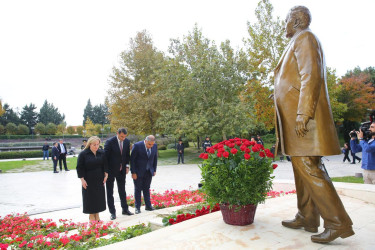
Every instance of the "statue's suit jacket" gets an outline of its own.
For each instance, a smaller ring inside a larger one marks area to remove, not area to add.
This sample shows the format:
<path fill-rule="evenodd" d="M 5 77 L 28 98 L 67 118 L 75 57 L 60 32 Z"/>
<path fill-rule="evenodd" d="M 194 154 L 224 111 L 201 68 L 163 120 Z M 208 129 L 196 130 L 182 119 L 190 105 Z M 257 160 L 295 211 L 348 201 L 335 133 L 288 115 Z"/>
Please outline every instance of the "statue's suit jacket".
<path fill-rule="evenodd" d="M 293 156 L 315 156 L 336 155 L 341 153 L 331 110 L 327 88 L 326 77 L 326 66 L 323 51 L 320 43 L 317 37 L 308 29 L 295 34 L 282 55 L 274 73 L 275 79 L 274 98 L 276 110 L 276 128 L 278 141 L 281 145 L 281 150 L 283 154 Z M 310 117 L 307 127 L 309 131 L 304 137 L 298 137 L 295 131 L 297 115 L 306 115 Z"/>

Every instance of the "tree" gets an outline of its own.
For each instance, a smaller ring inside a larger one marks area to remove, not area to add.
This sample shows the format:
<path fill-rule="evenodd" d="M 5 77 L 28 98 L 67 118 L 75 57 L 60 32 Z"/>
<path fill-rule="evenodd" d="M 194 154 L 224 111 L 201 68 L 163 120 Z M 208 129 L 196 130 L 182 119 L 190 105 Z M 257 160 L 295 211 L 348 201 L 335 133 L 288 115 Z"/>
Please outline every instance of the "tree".
<path fill-rule="evenodd" d="M 5 110 L 3 108 L 2 102 L 0 99 L 0 116 L 2 116 L 5 112 Z"/>
<path fill-rule="evenodd" d="M 37 122 L 38 114 L 38 113 L 34 111 L 36 108 L 37 107 L 33 104 L 31 102 L 29 106 L 27 105 L 24 106 L 22 111 L 21 112 L 21 119 L 25 125 L 29 128 L 29 131 L 31 131 L 31 128 L 35 126 Z"/>
<path fill-rule="evenodd" d="M 76 132 L 73 126 L 68 126 L 67 129 L 67 133 L 70 134 L 74 134 Z"/>
<path fill-rule="evenodd" d="M 9 135 L 16 135 L 17 133 L 17 125 L 13 123 L 9 122 L 11 123 L 6 124 L 5 128 L 6 130 L 6 134 Z"/>
<path fill-rule="evenodd" d="M 129 49 L 122 52 L 120 56 L 120 67 L 113 67 L 113 71 L 110 77 L 110 88 L 108 92 L 108 103 L 112 127 L 126 127 L 134 133 L 142 134 L 150 133 L 155 134 L 158 130 L 156 123 L 160 115 L 160 111 L 166 106 L 165 99 L 158 97 L 163 94 L 160 91 L 160 82 L 158 73 L 163 68 L 165 59 L 163 54 L 154 47 L 151 37 L 145 30 L 137 33 L 135 37 L 130 39 L 130 45 Z"/>
<path fill-rule="evenodd" d="M 0 115 L 0 124 L 6 126 L 7 123 L 13 123 L 16 125 L 21 124 L 19 123 L 23 123 L 22 122 L 17 112 L 13 111 L 13 109 L 6 103 L 4 103 L 4 105 L 2 107 L 5 112 L 4 113 L 1 117 Z"/>
<path fill-rule="evenodd" d="M 246 54 L 241 54 L 246 57 L 247 55 L 248 67 L 245 73 L 253 80 L 258 80 L 264 85 L 272 86 L 274 83 L 273 76 L 273 72 L 276 67 L 280 57 L 284 50 L 287 43 L 284 30 L 284 21 L 282 21 L 277 16 L 275 21 L 272 14 L 273 10 L 273 7 L 269 0 L 261 0 L 258 5 L 255 11 L 255 15 L 257 19 L 256 23 L 252 24 L 248 21 L 248 28 L 249 38 L 245 39 L 245 46 Z"/>
<path fill-rule="evenodd" d="M 93 115 L 94 110 L 93 112 L 93 107 L 89 98 L 86 106 L 84 110 L 83 119 L 84 117 L 83 121 L 83 125 L 85 125 L 87 120 L 87 118 L 93 119 L 91 118 L 95 115 Z"/>
<path fill-rule="evenodd" d="M 59 123 L 61 124 L 57 125 L 57 133 L 58 135 L 62 135 L 66 134 L 66 124 L 64 123 Z"/>
<path fill-rule="evenodd" d="M 344 78 L 348 78 L 352 76 L 358 76 L 362 74 L 362 73 L 370 75 L 369 76 L 365 83 L 372 83 L 372 86 L 375 87 L 375 67 L 368 67 L 363 70 L 358 66 L 352 70 L 348 70 L 346 74 L 345 73 Z"/>
<path fill-rule="evenodd" d="M 36 124 L 35 127 L 35 133 L 38 134 L 42 135 L 47 134 L 46 131 L 46 127 L 42 122 L 41 124 L 40 122 Z"/>
<path fill-rule="evenodd" d="M 88 116 L 86 120 L 85 127 L 86 132 L 85 136 L 90 137 L 96 135 L 95 125 L 94 125 L 89 117 Z"/>
<path fill-rule="evenodd" d="M 97 135 L 102 134 L 102 127 L 103 129 L 102 125 L 98 124 L 93 125 L 95 126 L 95 134 Z"/>
<path fill-rule="evenodd" d="M 0 124 L 0 135 L 6 134 L 5 133 L 6 131 L 4 126 Z"/>
<path fill-rule="evenodd" d="M 373 87 L 371 82 L 367 82 L 370 76 L 364 73 L 357 76 L 353 75 L 349 77 L 343 77 L 340 82 L 339 87 L 338 101 L 346 104 L 347 108 L 346 112 L 343 115 L 343 119 L 351 121 L 357 121 L 359 122 L 366 118 L 367 113 L 369 109 L 374 109 L 375 105 L 375 87 Z"/>
<path fill-rule="evenodd" d="M 347 109 L 348 109 L 346 104 L 339 101 L 339 98 L 341 90 L 339 84 L 339 80 L 337 76 L 336 75 L 336 71 L 337 70 L 329 68 L 328 66 L 326 70 L 327 74 L 327 86 L 330 100 L 331 108 L 335 124 L 338 125 L 342 124 L 344 120 L 344 115 L 347 111 Z"/>
<path fill-rule="evenodd" d="M 111 133 L 111 126 L 109 124 L 105 124 L 103 128 L 104 129 L 104 133 L 107 134 Z"/>
<path fill-rule="evenodd" d="M 55 124 L 51 122 L 47 124 L 46 127 L 46 133 L 49 135 L 55 135 L 57 131 L 57 127 L 56 124 Z"/>
<path fill-rule="evenodd" d="M 76 130 L 78 135 L 83 135 L 83 133 L 84 127 L 82 126 L 77 126 Z"/>
<path fill-rule="evenodd" d="M 239 97 L 241 91 L 246 80 L 241 74 L 239 69 L 242 65 L 239 59 L 239 55 L 231 48 L 229 41 L 222 43 L 218 49 L 215 43 L 204 37 L 202 33 L 196 25 L 191 33 L 184 37 L 182 43 L 177 39 L 171 40 L 170 53 L 175 57 L 170 60 L 162 75 L 163 91 L 171 104 L 169 109 L 164 109 L 159 124 L 164 128 L 166 133 L 170 133 L 176 135 L 186 134 L 191 139 L 199 136 L 214 135 L 223 137 L 224 139 L 229 135 L 239 135 L 246 132 L 252 123 L 247 114 L 249 111 L 247 106 L 242 104 Z"/>
<path fill-rule="evenodd" d="M 22 124 L 19 124 L 17 127 L 17 134 L 20 135 L 28 135 L 30 130 L 29 129 L 26 125 Z"/>
<path fill-rule="evenodd" d="M 56 125 L 57 125 L 63 122 L 65 118 L 65 115 L 60 113 L 58 109 L 59 108 L 54 107 L 54 105 L 46 100 L 45 101 L 43 105 L 40 109 L 38 116 L 38 122 L 40 122 L 44 124 L 53 123 Z"/>

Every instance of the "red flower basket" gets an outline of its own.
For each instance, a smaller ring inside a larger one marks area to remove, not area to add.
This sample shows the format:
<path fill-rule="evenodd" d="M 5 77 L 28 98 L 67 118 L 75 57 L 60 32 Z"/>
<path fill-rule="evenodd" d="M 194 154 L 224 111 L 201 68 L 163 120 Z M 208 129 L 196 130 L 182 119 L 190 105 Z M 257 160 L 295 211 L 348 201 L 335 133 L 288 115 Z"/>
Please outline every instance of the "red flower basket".
<path fill-rule="evenodd" d="M 250 204 L 248 205 L 241 205 L 243 206 L 238 205 L 220 204 L 220 208 L 222 213 L 224 222 L 231 225 L 237 225 L 241 226 L 248 225 L 253 223 L 257 205 Z"/>

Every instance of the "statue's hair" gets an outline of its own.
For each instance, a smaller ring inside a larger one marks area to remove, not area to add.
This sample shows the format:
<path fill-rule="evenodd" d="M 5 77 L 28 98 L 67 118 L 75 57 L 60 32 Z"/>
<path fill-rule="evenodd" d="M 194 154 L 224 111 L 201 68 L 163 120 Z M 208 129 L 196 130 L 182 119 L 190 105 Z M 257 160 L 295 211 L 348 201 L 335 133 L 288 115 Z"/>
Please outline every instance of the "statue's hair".
<path fill-rule="evenodd" d="M 310 24 L 312 19 L 311 14 L 308 8 L 304 6 L 293 6 L 295 7 L 291 8 L 290 13 L 291 17 L 298 18 L 301 20 L 301 26 L 300 28 L 304 29 L 308 28 Z"/>

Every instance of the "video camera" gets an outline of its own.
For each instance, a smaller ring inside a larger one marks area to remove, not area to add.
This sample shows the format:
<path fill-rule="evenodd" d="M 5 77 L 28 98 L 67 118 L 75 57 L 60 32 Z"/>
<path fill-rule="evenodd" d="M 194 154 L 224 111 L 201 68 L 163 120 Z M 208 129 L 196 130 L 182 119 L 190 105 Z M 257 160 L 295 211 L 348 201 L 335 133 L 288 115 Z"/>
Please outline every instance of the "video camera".
<path fill-rule="evenodd" d="M 375 110 L 372 110 L 370 113 L 370 121 L 365 122 L 361 123 L 361 125 L 359 129 L 363 132 L 363 139 L 367 140 L 371 139 L 372 135 L 371 137 L 370 125 L 375 121 Z M 349 133 L 349 134 L 351 138 L 356 138 L 357 136 L 355 130 L 354 130 Z"/>

